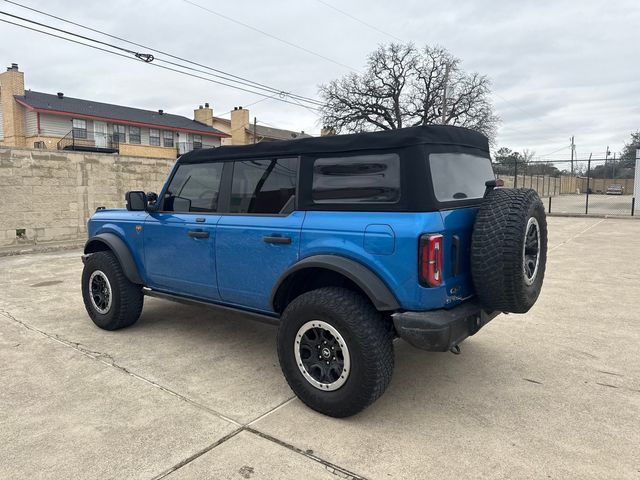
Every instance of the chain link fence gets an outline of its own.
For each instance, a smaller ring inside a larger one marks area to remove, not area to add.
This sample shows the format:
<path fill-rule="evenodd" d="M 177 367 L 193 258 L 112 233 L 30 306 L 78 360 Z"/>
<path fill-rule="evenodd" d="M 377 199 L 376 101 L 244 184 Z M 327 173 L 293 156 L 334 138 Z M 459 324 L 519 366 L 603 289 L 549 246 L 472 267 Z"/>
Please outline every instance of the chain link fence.
<path fill-rule="evenodd" d="M 552 172 L 545 175 L 544 170 L 557 170 L 548 162 L 540 162 L 520 163 L 512 165 L 494 165 L 498 177 L 504 181 L 506 188 L 530 188 L 536 190 L 544 202 L 548 213 L 636 216 L 640 216 L 640 212 L 636 212 L 636 201 L 634 197 L 635 167 L 621 167 L 615 164 L 611 165 L 602 159 L 575 162 L 579 167 L 574 174 Z"/>

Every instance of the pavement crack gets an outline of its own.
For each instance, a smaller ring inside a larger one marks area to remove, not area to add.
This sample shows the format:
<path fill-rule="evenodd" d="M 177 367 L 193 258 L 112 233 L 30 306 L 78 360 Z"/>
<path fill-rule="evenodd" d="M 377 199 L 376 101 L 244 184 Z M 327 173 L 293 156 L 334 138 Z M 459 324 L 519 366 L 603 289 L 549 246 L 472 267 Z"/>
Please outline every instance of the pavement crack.
<path fill-rule="evenodd" d="M 539 381 L 527 378 L 524 378 L 522 379 L 528 382 L 540 385 L 544 384 L 543 383 Z"/>
<path fill-rule="evenodd" d="M 191 405 L 199 409 L 204 410 L 217 417 L 238 427 L 242 426 L 241 423 L 183 395 L 150 379 L 136 373 L 117 363 L 112 356 L 106 353 L 92 350 L 82 345 L 81 343 L 68 340 L 56 334 L 51 334 L 18 319 L 6 310 L 0 309 L 0 315 L 14 322 L 31 331 L 35 332 L 76 351 L 105 365 L 116 369 L 138 380 L 142 381 Z"/>
<path fill-rule="evenodd" d="M 352 480 L 366 480 L 366 478 L 321 458 L 317 456 L 311 451 L 307 450 L 303 450 L 268 434 L 264 433 L 247 426 L 244 430 L 288 449 L 320 464 L 329 472 L 341 478 Z"/>
<path fill-rule="evenodd" d="M 614 376 L 623 377 L 625 376 L 623 374 L 601 370 L 596 370 L 600 373 L 601 373 Z"/>
<path fill-rule="evenodd" d="M 218 440 L 212 444 L 202 449 L 173 466 L 154 477 L 152 480 L 159 480 L 165 477 L 179 469 L 188 464 L 199 457 L 207 453 L 228 440 L 232 438 L 241 432 L 245 429 L 245 427 L 241 427 L 228 434 Z"/>
<path fill-rule="evenodd" d="M 573 240 L 577 238 L 579 236 L 596 227 L 605 221 L 607 219 L 601 219 L 600 221 L 591 225 L 585 229 L 575 234 L 564 241 L 548 249 L 548 253 L 560 247 L 569 243 Z"/>
<path fill-rule="evenodd" d="M 620 388 L 617 386 L 605 383 L 595 382 L 598 385 L 611 388 L 616 388 L 614 389 Z"/>

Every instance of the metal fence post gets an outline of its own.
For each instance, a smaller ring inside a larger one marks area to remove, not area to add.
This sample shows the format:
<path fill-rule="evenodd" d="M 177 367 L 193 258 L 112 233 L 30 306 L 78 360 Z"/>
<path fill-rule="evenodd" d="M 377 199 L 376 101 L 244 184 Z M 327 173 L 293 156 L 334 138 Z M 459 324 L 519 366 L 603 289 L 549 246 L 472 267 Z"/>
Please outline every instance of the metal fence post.
<path fill-rule="evenodd" d="M 636 156 L 634 178 L 634 192 L 632 202 L 632 211 L 631 215 L 634 216 L 635 212 L 635 199 L 640 197 L 640 145 L 637 145 L 636 150 Z"/>
<path fill-rule="evenodd" d="M 587 182 L 586 194 L 585 211 L 585 215 L 589 214 L 588 213 L 589 200 L 590 186 L 590 175 L 591 159 L 592 155 L 591 153 L 588 161 Z"/>
<path fill-rule="evenodd" d="M 553 197 L 549 196 L 548 203 L 548 213 L 551 213 L 552 198 Z"/>
<path fill-rule="evenodd" d="M 514 188 L 517 188 L 518 184 L 517 184 L 518 166 L 517 158 L 514 162 Z"/>

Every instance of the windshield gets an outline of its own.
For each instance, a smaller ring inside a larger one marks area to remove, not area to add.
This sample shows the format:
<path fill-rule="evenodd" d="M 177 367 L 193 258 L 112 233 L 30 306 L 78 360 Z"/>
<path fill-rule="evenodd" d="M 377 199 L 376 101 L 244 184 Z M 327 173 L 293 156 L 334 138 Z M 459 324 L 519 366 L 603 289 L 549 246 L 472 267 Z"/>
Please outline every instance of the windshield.
<path fill-rule="evenodd" d="M 433 153 L 428 156 L 434 191 L 437 201 L 442 202 L 483 198 L 485 191 L 485 181 L 496 179 L 489 158 L 463 153 Z"/>

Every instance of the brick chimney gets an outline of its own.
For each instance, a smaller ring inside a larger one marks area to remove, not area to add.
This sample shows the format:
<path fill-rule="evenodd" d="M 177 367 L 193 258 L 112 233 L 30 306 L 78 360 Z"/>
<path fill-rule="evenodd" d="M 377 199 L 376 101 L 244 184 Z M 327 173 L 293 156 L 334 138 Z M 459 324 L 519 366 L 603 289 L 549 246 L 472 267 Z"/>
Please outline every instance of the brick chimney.
<path fill-rule="evenodd" d="M 231 112 L 231 129 L 232 145 L 244 145 L 248 143 L 246 129 L 250 129 L 249 110 L 245 109 L 241 107 L 235 107 Z"/>
<path fill-rule="evenodd" d="M 24 83 L 24 73 L 19 71 L 17 63 L 12 63 L 10 67 L 4 72 L 0 74 L 0 104 L 3 114 L 3 129 L 4 135 L 3 144 L 7 146 L 26 146 L 25 135 L 25 108 L 14 100 L 15 95 L 21 96 L 25 94 Z"/>
<path fill-rule="evenodd" d="M 323 127 L 322 127 L 320 135 L 324 137 L 325 136 L 331 136 L 336 135 L 336 131 L 335 128 L 331 127 L 325 127 L 327 126 Z"/>
<path fill-rule="evenodd" d="M 213 127 L 213 110 L 208 103 L 205 103 L 204 108 L 201 104 L 197 109 L 194 110 L 194 120 L 209 126 Z"/>

